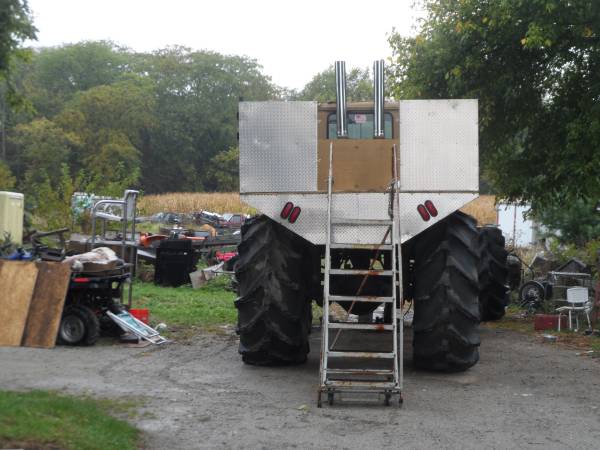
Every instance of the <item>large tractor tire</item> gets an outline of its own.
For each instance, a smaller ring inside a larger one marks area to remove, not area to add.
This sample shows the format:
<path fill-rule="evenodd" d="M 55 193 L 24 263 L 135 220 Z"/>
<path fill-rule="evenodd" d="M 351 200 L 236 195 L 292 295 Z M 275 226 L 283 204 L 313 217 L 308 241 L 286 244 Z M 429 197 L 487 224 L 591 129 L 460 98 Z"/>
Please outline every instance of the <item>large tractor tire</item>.
<path fill-rule="evenodd" d="M 422 369 L 450 372 L 463 371 L 476 364 L 479 359 L 478 349 L 480 342 L 478 327 L 480 320 L 478 297 L 479 292 L 477 265 L 479 257 L 478 244 L 478 232 L 473 218 L 461 212 L 456 212 L 430 228 L 417 237 L 413 247 L 415 260 L 414 271 L 414 281 L 413 358 L 415 366 Z"/>
<path fill-rule="evenodd" d="M 242 240 L 238 248 L 239 258 L 235 265 L 235 274 L 238 284 L 239 296 L 235 302 L 238 312 L 238 322 L 237 331 L 240 337 L 239 351 L 245 363 L 256 365 L 277 365 L 298 364 L 306 361 L 309 350 L 308 336 L 310 331 L 312 317 L 310 296 L 311 292 L 311 276 L 312 262 L 310 244 L 281 225 L 265 216 L 261 215 L 247 221 L 242 228 Z"/>
<path fill-rule="evenodd" d="M 478 272 L 479 274 L 479 301 L 481 321 L 493 321 L 501 319 L 505 314 L 505 309 L 509 301 L 508 272 L 507 259 L 508 253 L 505 249 L 505 240 L 499 227 L 482 227 L 479 232 L 479 242 L 480 256 Z"/>

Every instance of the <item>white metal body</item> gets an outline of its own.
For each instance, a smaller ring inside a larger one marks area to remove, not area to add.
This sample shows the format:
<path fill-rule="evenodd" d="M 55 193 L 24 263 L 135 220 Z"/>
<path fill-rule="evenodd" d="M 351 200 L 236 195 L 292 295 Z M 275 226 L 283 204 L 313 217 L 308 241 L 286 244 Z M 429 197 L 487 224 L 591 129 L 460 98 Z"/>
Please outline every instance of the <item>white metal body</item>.
<path fill-rule="evenodd" d="M 324 245 L 326 241 L 328 197 L 326 192 L 317 191 L 318 143 L 318 107 L 316 102 L 243 102 L 239 104 L 240 190 L 242 200 L 314 244 Z M 478 196 L 478 100 L 409 100 L 399 102 L 399 137 L 394 144 L 399 148 L 400 171 L 398 193 L 401 242 L 406 241 L 463 206 Z M 372 219 L 386 220 L 389 198 L 385 192 L 333 193 L 332 215 L 339 218 Z M 375 244 L 382 234 L 380 226 L 356 234 L 353 227 L 337 229 L 333 241 Z M 298 220 L 293 224 L 279 216 L 286 202 L 300 206 L 302 210 Z M 439 214 L 424 222 L 416 208 L 427 200 L 432 200 Z"/>
<path fill-rule="evenodd" d="M 0 191 L 0 242 L 4 240 L 5 234 L 9 234 L 11 242 L 19 245 L 22 244 L 23 228 L 24 202 L 24 195 L 20 193 Z"/>

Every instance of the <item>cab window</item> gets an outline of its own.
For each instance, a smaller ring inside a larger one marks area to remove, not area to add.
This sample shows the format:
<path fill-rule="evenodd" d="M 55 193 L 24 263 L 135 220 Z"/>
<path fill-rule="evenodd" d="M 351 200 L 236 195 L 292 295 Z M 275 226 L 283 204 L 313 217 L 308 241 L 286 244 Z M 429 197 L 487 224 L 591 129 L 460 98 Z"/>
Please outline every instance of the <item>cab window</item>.
<path fill-rule="evenodd" d="M 373 139 L 373 121 L 374 114 L 371 112 L 348 112 L 348 137 L 351 139 Z M 328 115 L 327 139 L 337 139 L 337 118 L 336 113 L 332 113 Z M 387 139 L 391 139 L 393 135 L 393 118 L 391 113 L 387 112 L 384 115 L 384 137 Z"/>

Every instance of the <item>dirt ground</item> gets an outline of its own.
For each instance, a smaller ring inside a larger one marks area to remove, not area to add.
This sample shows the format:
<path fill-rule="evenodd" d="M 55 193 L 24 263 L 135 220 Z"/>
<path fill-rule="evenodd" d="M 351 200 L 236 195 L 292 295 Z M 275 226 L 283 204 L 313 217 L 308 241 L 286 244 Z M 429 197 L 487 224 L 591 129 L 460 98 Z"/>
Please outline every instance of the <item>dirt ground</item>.
<path fill-rule="evenodd" d="M 318 366 L 319 332 L 312 333 L 312 352 L 307 364 L 299 367 L 263 368 L 242 365 L 237 352 L 236 336 L 200 335 L 189 344 L 171 344 L 162 348 L 143 349 L 101 344 L 90 348 L 58 348 L 51 350 L 0 348 L 0 389 L 54 389 L 76 394 L 86 393 L 109 398 L 134 397 L 144 401 L 133 421 L 145 432 L 145 444 L 149 449 L 242 448 L 356 449 L 391 447 L 422 449 L 441 448 L 527 448 L 600 449 L 600 363 L 553 345 L 539 343 L 532 338 L 514 332 L 484 329 L 482 334 L 481 361 L 476 367 L 462 374 L 447 375 L 413 371 L 407 361 L 403 408 L 385 407 L 381 403 L 363 404 L 338 403 L 318 409 L 316 405 Z"/>

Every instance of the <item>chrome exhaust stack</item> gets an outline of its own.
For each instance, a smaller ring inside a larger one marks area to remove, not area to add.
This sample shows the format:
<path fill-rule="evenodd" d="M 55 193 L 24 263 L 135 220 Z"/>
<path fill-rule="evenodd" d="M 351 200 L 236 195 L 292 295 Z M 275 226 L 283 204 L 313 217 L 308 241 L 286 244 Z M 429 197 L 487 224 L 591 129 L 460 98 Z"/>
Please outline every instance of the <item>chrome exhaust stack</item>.
<path fill-rule="evenodd" d="M 374 138 L 385 138 L 384 127 L 384 99 L 385 101 L 384 92 L 384 60 L 379 60 L 374 62 L 373 67 L 374 91 L 374 119 L 373 132 Z"/>
<path fill-rule="evenodd" d="M 335 61 L 336 94 L 337 138 L 348 138 L 347 121 L 346 89 L 346 78 L 345 61 Z"/>

